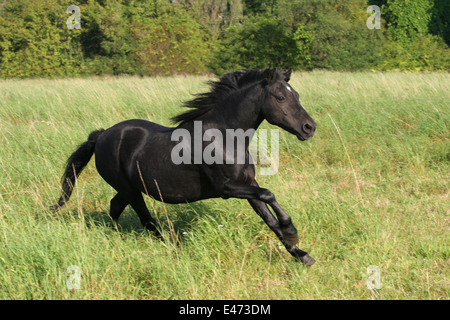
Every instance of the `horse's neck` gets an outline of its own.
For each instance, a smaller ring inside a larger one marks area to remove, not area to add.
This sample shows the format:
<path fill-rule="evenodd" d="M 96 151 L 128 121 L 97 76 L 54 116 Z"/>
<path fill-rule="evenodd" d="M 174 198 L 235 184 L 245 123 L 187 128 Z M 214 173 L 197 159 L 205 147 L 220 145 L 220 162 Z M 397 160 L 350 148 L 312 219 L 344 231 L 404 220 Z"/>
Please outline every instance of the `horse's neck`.
<path fill-rule="evenodd" d="M 218 107 L 205 118 L 204 127 L 207 128 L 216 128 L 220 130 L 233 129 L 235 130 L 242 129 L 246 131 L 250 129 L 256 130 L 263 120 L 263 117 L 261 112 L 262 100 L 261 93 L 258 92 L 259 88 L 256 85 L 249 88 L 245 89 L 243 96 L 239 98 L 239 95 L 232 95 L 222 103 L 224 104 Z"/>

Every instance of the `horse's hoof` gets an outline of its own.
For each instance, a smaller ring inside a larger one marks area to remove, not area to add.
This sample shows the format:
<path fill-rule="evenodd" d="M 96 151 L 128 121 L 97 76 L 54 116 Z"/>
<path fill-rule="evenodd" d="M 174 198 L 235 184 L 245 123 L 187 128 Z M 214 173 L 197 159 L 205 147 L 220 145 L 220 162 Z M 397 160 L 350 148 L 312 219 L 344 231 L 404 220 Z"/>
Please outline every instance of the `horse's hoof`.
<path fill-rule="evenodd" d="M 49 207 L 49 210 L 56 212 L 60 210 L 61 208 L 62 207 L 57 204 L 54 205 Z"/>
<path fill-rule="evenodd" d="M 315 259 L 314 259 L 310 256 L 307 254 L 305 254 L 305 255 L 299 258 L 301 262 L 307 266 L 311 266 L 315 263 Z"/>
<path fill-rule="evenodd" d="M 164 238 L 160 232 L 155 228 L 156 229 L 151 230 L 147 229 L 148 233 L 156 238 L 156 239 L 161 240 L 162 240 L 163 242 Z"/>

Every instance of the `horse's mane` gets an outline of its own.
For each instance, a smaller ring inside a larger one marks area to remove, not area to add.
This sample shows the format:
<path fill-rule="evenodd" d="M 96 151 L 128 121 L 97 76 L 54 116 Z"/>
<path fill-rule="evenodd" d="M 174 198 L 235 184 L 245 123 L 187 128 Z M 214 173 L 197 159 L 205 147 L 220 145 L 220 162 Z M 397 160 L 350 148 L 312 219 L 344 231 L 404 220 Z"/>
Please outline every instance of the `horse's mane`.
<path fill-rule="evenodd" d="M 184 123 L 198 118 L 217 106 L 223 99 L 223 98 L 236 91 L 244 88 L 259 81 L 266 79 L 269 73 L 269 69 L 264 70 L 255 70 L 235 71 L 226 74 L 216 81 L 209 81 L 210 92 L 208 92 L 197 94 L 193 100 L 187 101 L 182 106 L 191 109 L 171 118 L 172 122 L 177 123 Z"/>

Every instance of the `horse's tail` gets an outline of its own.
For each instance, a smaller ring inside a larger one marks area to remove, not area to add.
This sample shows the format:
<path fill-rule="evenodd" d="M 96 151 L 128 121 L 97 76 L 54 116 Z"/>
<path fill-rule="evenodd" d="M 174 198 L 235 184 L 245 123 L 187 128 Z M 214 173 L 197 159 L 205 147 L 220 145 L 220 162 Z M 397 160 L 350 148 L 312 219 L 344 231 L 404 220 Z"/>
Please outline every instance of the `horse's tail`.
<path fill-rule="evenodd" d="M 96 143 L 98 138 L 104 130 L 100 129 L 92 132 L 90 134 L 87 141 L 81 144 L 72 154 L 67 161 L 66 168 L 64 173 L 62 177 L 62 191 L 60 199 L 59 198 L 58 203 L 51 207 L 50 209 L 57 210 L 65 205 L 69 199 L 72 193 L 77 178 L 82 171 L 88 163 L 94 153 Z"/>

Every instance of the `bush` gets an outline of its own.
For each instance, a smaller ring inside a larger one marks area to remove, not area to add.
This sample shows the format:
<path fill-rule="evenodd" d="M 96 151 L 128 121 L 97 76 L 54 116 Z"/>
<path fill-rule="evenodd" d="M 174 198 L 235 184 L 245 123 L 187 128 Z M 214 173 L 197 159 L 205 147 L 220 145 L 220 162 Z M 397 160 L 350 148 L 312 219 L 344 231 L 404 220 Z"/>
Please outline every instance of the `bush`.
<path fill-rule="evenodd" d="M 26 0 L 0 1 L 0 78 L 57 77 L 104 74 L 170 75 L 176 73 L 196 74 L 211 71 L 218 74 L 237 69 L 277 67 L 307 70 L 318 68 L 338 70 L 449 70 L 449 48 L 450 38 L 447 14 L 450 3 L 438 0 L 346 0 L 198 0 L 173 2 L 166 0 L 78 0 L 81 11 L 81 30 L 68 30 L 66 23 L 68 16 L 66 9 L 73 3 L 69 0 Z M 369 30 L 366 26 L 368 4 L 380 5 L 383 21 L 381 30 Z"/>
<path fill-rule="evenodd" d="M 379 65 L 379 69 L 384 70 L 398 70 L 421 71 L 450 71 L 450 50 L 444 43 L 435 36 L 429 35 L 422 35 L 417 37 L 415 41 L 410 41 L 406 43 L 402 43 L 397 41 L 388 41 L 383 51 L 384 55 L 383 62 Z"/>
<path fill-rule="evenodd" d="M 409 0 L 387 0 L 381 7 L 387 24 L 389 41 L 386 44 L 383 50 L 383 61 L 379 67 L 382 70 L 402 70 L 419 71 L 450 70 L 450 51 L 444 41 L 446 34 L 445 27 L 449 22 L 441 16 L 442 9 L 449 6 L 434 0 L 413 1 Z M 441 37 L 431 35 L 430 32 L 441 35 Z"/>
<path fill-rule="evenodd" d="M 136 47 L 133 53 L 144 74 L 153 75 L 170 75 L 176 73 L 186 73 L 195 74 L 207 71 L 206 63 L 209 60 L 211 43 L 210 36 L 202 26 L 189 16 L 182 10 L 174 10 L 155 18 L 147 19 L 133 22 L 131 27 L 133 39 L 136 43 Z"/>
<path fill-rule="evenodd" d="M 291 68 L 298 69 L 310 61 L 308 45 L 304 46 L 300 46 L 298 41 L 305 39 L 310 39 L 310 35 L 302 29 L 298 32 L 294 34 L 291 29 L 273 17 L 255 16 L 245 20 L 241 25 L 234 25 L 227 28 L 219 39 L 219 42 L 209 65 L 210 69 L 217 74 L 222 74 L 228 71 L 240 69 L 248 69 L 273 67 L 277 67 L 286 69 Z"/>
<path fill-rule="evenodd" d="M 320 68 L 338 70 L 365 70 L 374 68 L 380 61 L 382 57 L 382 50 L 385 38 L 381 30 L 369 30 L 366 25 L 367 13 L 367 2 L 363 0 L 350 0 L 345 2 L 334 0 L 279 0 L 277 10 L 280 19 L 293 27 L 304 24 L 304 30 L 314 36 L 314 41 L 311 42 L 311 68 Z"/>
<path fill-rule="evenodd" d="M 4 78 L 47 77 L 76 76 L 83 72 L 81 47 L 79 43 L 80 30 L 69 30 L 65 24 L 68 17 L 64 10 L 58 10 L 62 7 L 57 0 L 42 1 L 34 0 L 25 1 L 24 0 L 4 2 L 0 22 L 0 76 Z"/>
<path fill-rule="evenodd" d="M 407 0 L 387 0 L 386 4 L 381 7 L 382 13 L 386 20 L 387 24 L 392 40 L 404 43 L 417 40 L 418 36 L 425 35 L 429 32 L 429 26 L 431 21 L 433 4 L 433 0 L 423 0 L 419 1 Z"/>

